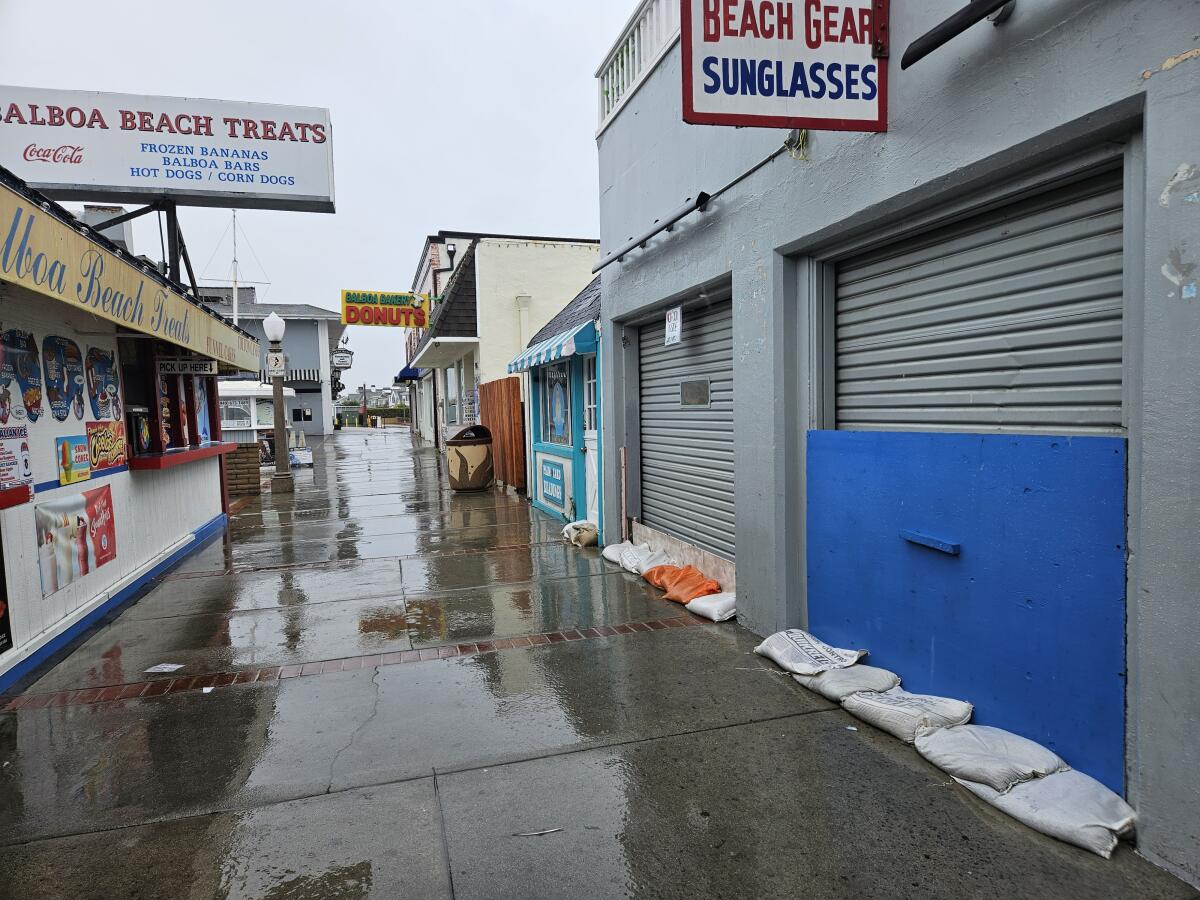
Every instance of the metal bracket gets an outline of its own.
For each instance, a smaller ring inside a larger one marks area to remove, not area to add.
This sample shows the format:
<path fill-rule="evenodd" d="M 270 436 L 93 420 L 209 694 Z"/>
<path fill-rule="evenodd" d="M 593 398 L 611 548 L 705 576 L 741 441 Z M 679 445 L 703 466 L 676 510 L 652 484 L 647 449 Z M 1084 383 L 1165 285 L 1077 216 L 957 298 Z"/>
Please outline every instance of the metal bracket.
<path fill-rule="evenodd" d="M 988 20 L 995 26 L 999 26 L 1008 20 L 1014 12 L 1016 0 L 1011 0 L 1007 4 L 989 15 Z"/>
<path fill-rule="evenodd" d="M 873 0 L 873 8 L 872 23 L 873 27 L 872 54 L 873 58 L 886 59 L 890 54 L 889 0 Z"/>

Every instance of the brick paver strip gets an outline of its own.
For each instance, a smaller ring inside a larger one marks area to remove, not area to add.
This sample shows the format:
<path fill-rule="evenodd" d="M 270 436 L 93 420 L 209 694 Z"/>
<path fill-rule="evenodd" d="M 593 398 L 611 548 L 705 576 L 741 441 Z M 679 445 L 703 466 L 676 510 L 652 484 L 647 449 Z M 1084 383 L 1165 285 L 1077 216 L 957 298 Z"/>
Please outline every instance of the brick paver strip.
<path fill-rule="evenodd" d="M 667 619 L 527 635 L 488 642 L 455 644 L 435 647 L 297 664 L 167 678 L 98 688 L 76 689 L 47 693 L 33 693 L 0 699 L 0 711 L 9 712 L 59 706 L 73 706 L 159 696 L 199 690 L 205 687 L 219 688 L 237 684 L 272 682 L 299 676 L 312 676 L 350 670 L 459 657 L 468 657 L 507 650 L 665 630 L 693 625 L 712 624 L 706 619 L 687 615 Z"/>

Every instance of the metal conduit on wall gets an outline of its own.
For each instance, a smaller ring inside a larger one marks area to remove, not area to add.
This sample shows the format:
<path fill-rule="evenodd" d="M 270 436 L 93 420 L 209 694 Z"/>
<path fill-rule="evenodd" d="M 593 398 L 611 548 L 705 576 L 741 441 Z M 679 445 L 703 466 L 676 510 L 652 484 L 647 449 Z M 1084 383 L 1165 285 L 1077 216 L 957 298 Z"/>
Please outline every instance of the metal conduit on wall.
<path fill-rule="evenodd" d="M 664 321 L 643 325 L 639 331 L 641 522 L 726 558 L 735 559 L 733 372 L 732 347 L 732 302 L 723 301 L 705 309 L 684 310 L 681 343 L 666 348 Z M 685 381 L 695 393 L 685 405 L 682 392 Z M 707 404 L 698 402 L 707 386 Z"/>

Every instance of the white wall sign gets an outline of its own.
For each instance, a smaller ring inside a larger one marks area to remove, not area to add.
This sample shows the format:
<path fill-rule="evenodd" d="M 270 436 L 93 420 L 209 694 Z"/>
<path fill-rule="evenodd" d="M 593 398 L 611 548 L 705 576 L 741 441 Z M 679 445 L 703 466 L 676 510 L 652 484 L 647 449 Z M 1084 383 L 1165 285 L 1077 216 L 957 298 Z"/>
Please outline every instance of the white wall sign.
<path fill-rule="evenodd" d="M 665 323 L 665 337 L 664 346 L 672 346 L 681 342 L 682 324 L 682 307 L 676 307 L 667 311 Z"/>
<path fill-rule="evenodd" d="M 267 356 L 267 378 L 286 377 L 287 365 L 287 359 L 285 354 L 281 351 L 268 351 Z"/>
<path fill-rule="evenodd" d="M 158 359 L 158 370 L 160 375 L 197 375 L 201 376 L 218 374 L 218 365 L 216 360 L 194 359 Z"/>
<path fill-rule="evenodd" d="M 139 202 L 164 195 L 188 205 L 334 212 L 334 189 L 330 117 L 327 109 L 250 103 L 0 86 L 0 164 L 51 196 L 64 199 Z"/>
<path fill-rule="evenodd" d="M 346 370 L 352 367 L 354 355 L 352 350 L 343 348 L 339 348 L 332 351 L 330 355 L 331 367 L 338 370 Z"/>
<path fill-rule="evenodd" d="M 879 132 L 887 130 L 887 59 L 874 57 L 873 40 L 886 41 L 887 0 L 848 0 L 838 3 L 806 0 L 683 0 L 682 39 L 683 67 L 683 121 L 698 124 Z"/>

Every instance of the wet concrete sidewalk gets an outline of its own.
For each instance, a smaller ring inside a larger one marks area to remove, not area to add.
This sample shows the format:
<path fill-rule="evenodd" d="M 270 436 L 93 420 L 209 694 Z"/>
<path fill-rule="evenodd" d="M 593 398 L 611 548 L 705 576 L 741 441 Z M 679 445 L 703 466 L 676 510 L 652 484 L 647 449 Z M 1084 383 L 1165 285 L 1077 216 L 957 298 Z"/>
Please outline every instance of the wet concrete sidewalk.
<path fill-rule="evenodd" d="M 349 898 L 362 897 L 1194 897 L 1194 893 L 1121 846 L 1111 863 L 1032 832 L 971 797 L 906 747 L 801 688 L 751 652 L 757 639 L 735 625 L 705 624 L 636 578 L 558 540 L 559 524 L 502 494 L 451 495 L 434 450 L 413 446 L 406 431 L 345 431 L 316 448 L 316 469 L 298 472 L 296 495 L 258 499 L 236 514 L 226 537 L 197 554 L 16 696 L 0 703 L 0 897 Z M 163 664 L 182 667 L 171 673 L 146 672 Z"/>

